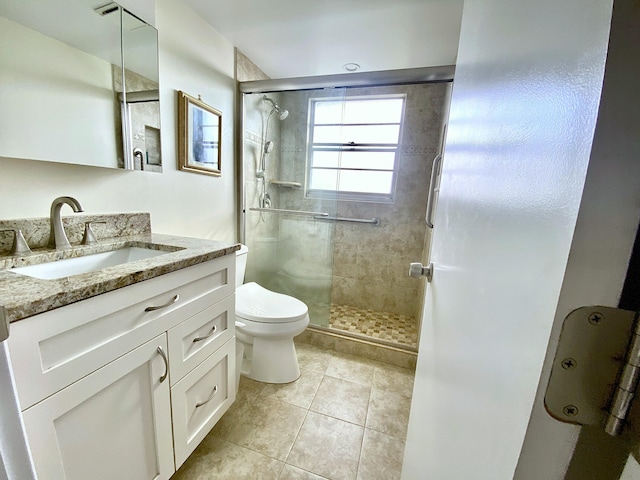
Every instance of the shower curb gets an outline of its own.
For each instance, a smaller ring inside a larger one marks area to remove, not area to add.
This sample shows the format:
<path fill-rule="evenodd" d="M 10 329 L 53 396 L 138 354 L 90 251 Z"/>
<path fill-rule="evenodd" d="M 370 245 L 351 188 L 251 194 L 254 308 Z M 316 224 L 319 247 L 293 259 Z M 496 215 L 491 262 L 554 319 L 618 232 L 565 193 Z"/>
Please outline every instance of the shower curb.
<path fill-rule="evenodd" d="M 417 359 L 417 351 L 411 351 L 358 338 L 351 337 L 343 334 L 312 326 L 309 326 L 304 332 L 295 338 L 295 342 L 307 344 L 343 353 L 347 353 L 388 364 L 408 369 L 415 370 Z"/>

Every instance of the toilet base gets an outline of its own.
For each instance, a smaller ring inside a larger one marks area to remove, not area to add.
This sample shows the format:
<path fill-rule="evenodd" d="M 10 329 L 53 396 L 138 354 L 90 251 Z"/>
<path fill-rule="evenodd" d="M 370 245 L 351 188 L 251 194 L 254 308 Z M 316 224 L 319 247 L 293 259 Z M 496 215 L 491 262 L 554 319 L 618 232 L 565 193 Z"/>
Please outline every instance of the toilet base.
<path fill-rule="evenodd" d="M 276 339 L 254 338 L 252 343 L 245 343 L 244 338 L 238 340 L 244 344 L 244 357 L 242 363 L 242 367 L 241 374 L 249 378 L 260 382 L 280 384 L 293 382 L 300 377 L 300 371 L 295 346 L 291 338 L 285 339 Z"/>

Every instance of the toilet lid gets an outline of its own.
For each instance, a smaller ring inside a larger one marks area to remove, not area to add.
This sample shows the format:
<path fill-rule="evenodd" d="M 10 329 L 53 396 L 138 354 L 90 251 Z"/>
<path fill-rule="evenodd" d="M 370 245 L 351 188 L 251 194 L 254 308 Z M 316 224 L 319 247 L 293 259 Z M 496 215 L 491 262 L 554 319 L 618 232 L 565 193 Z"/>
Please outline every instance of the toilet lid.
<path fill-rule="evenodd" d="M 236 316 L 257 322 L 269 323 L 288 322 L 292 322 L 305 318 L 308 313 L 307 305 L 294 297 L 270 291 L 254 282 L 250 282 L 241 286 L 236 289 Z"/>

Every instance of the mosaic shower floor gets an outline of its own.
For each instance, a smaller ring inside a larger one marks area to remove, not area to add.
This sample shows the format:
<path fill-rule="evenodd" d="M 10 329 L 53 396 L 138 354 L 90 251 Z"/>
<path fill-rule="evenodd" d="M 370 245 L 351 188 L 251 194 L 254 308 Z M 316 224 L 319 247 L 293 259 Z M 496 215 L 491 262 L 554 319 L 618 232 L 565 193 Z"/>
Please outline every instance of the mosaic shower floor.
<path fill-rule="evenodd" d="M 417 348 L 417 323 L 414 317 L 409 316 L 357 308 L 345 305 L 332 304 L 330 310 L 329 328 L 361 336 L 369 337 L 376 340 L 405 347 Z"/>

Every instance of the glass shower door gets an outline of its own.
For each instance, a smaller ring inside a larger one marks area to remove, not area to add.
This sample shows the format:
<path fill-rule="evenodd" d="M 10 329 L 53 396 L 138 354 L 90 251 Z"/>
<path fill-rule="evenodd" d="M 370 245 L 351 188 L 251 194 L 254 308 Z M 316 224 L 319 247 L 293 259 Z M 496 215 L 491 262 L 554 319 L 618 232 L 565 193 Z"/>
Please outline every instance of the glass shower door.
<path fill-rule="evenodd" d="M 335 231 L 335 219 L 337 210 L 337 194 L 313 198 L 306 194 L 307 174 L 307 148 L 309 135 L 307 121 L 309 114 L 310 98 L 314 97 L 314 90 L 307 91 L 273 92 L 244 94 L 243 164 L 244 176 L 244 243 L 250 248 L 245 282 L 254 281 L 268 289 L 295 297 L 307 304 L 312 325 L 325 327 L 329 325 L 332 290 L 332 277 Z M 338 97 L 344 96 L 344 88 L 331 93 Z"/>

